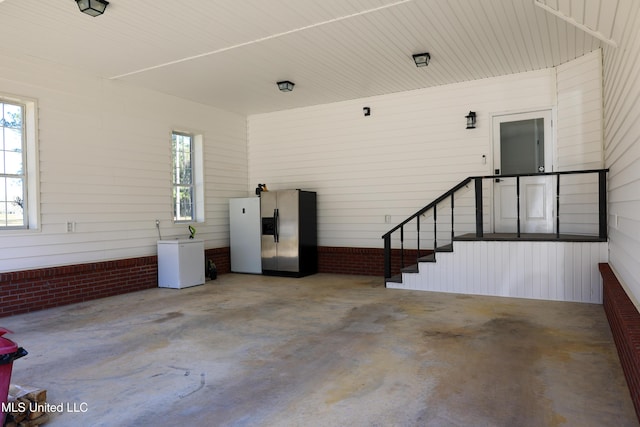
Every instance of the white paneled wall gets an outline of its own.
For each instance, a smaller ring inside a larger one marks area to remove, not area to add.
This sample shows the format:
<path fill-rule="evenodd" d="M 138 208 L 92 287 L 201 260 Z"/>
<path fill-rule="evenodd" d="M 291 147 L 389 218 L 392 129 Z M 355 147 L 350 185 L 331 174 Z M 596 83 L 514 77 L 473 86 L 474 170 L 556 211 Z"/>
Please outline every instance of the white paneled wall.
<path fill-rule="evenodd" d="M 332 246 L 382 247 L 381 235 L 469 175 L 491 175 L 492 153 L 490 117 L 496 113 L 514 112 L 557 107 L 556 69 L 551 69 L 352 101 L 250 116 L 248 122 L 250 186 L 265 183 L 272 189 L 301 188 L 318 191 L 320 245 Z M 563 70 L 562 97 L 576 91 L 591 92 L 591 78 L 573 80 L 567 75 L 572 72 L 592 76 L 600 67 L 597 54 Z M 580 102 L 579 98 L 563 104 L 563 120 L 580 116 L 585 109 L 592 111 L 591 99 Z M 465 130 L 465 116 L 471 109 L 478 114 L 477 129 Z M 567 138 L 575 141 L 576 128 L 581 128 L 582 123 L 566 127 Z M 586 137 L 576 142 L 568 142 L 557 146 L 568 147 L 585 144 Z M 570 166 L 578 168 L 584 167 L 589 155 Z M 365 118 L 361 110 L 366 106 L 371 108 L 371 116 Z M 384 223 L 387 214 L 392 218 L 390 223 Z"/>
<path fill-rule="evenodd" d="M 602 83 L 602 54 L 600 50 L 557 67 L 557 88 L 558 96 L 557 119 L 557 165 L 555 170 L 566 171 L 603 168 L 603 106 Z M 599 231 L 598 216 L 598 175 L 561 176 L 560 221 L 562 233 L 585 234 L 597 235 Z"/>
<path fill-rule="evenodd" d="M 357 100 L 245 117 L 166 95 L 91 77 L 32 59 L 0 58 L 0 93 L 20 95 L 38 100 L 41 230 L 0 234 L 0 272 L 155 254 L 155 219 L 160 219 L 163 237 L 186 236 L 186 225 L 175 226 L 171 220 L 170 181 L 170 133 L 173 128 L 204 134 L 205 222 L 195 225 L 207 248 L 228 246 L 228 197 L 245 197 L 259 183 L 266 183 L 270 189 L 299 188 L 318 191 L 319 223 L 319 244 L 325 246 L 382 247 L 381 234 L 468 176 L 491 174 L 492 154 L 490 116 L 496 113 L 517 112 L 558 106 L 558 99 L 576 89 L 570 73 L 578 74 L 579 85 L 588 86 L 597 60 L 596 54 L 565 65 L 556 78 L 555 68 Z M 624 182 L 629 179 L 625 146 L 630 135 L 627 128 L 639 121 L 609 119 L 613 143 L 608 152 L 611 162 L 617 159 L 619 191 L 614 194 L 625 201 Z M 584 111 L 584 105 L 571 101 L 558 107 L 559 122 L 580 116 L 575 111 Z M 471 109 L 478 114 L 477 129 L 465 130 L 465 116 Z M 572 138 L 581 125 L 559 129 L 559 138 Z M 463 229 L 473 225 L 474 215 L 466 215 L 456 223 Z M 557 143 L 570 154 L 581 150 L 574 143 Z M 634 214 L 627 214 L 622 220 L 632 228 Z M 75 222 L 75 232 L 66 233 L 66 221 Z M 623 64 L 630 86 L 633 69 Z M 362 108 L 371 107 L 371 116 L 364 118 Z M 620 92 L 617 83 L 610 83 L 612 92 Z M 611 101 L 611 107 L 619 111 L 623 106 Z M 416 69 L 416 73 L 429 73 L 428 69 Z M 584 130 L 583 140 L 592 134 Z"/>
<path fill-rule="evenodd" d="M 173 129 L 184 130 L 204 135 L 205 222 L 195 224 L 199 238 L 205 239 L 207 249 L 228 246 L 228 197 L 247 196 L 246 117 L 158 93 L 129 87 L 115 82 L 85 77 L 79 72 L 60 68 L 47 63 L 4 57 L 0 59 L 0 93 L 36 98 L 39 108 L 39 145 L 41 230 L 2 232 L 0 236 L 0 272 L 149 255 L 155 254 L 158 235 L 154 220 L 160 219 L 163 238 L 189 235 L 186 224 L 174 225 L 172 220 L 170 136 Z M 75 223 L 75 231 L 67 233 L 66 221 Z"/>
<path fill-rule="evenodd" d="M 607 243 L 559 242 L 529 242 L 457 241 L 453 245 L 454 251 L 449 253 L 436 253 L 436 263 L 419 263 L 419 273 L 402 273 L 402 283 L 388 282 L 387 287 L 392 288 L 483 295 L 592 303 L 602 304 L 602 285 L 597 263 L 607 262 Z"/>
<path fill-rule="evenodd" d="M 270 189 L 299 188 L 318 191 L 319 227 L 319 244 L 325 246 L 382 247 L 382 234 L 469 175 L 488 175 L 491 171 L 490 115 L 496 112 L 517 111 L 553 107 L 556 103 L 555 69 L 526 73 L 364 99 L 258 115 L 248 116 L 248 131 L 250 186 L 265 182 Z M 478 114 L 477 129 L 467 131 L 465 116 L 471 109 Z M 364 118 L 362 108 L 371 107 L 371 116 Z M 385 215 L 391 216 L 391 223 L 385 223 Z M 429 72 L 429 68 L 415 72 Z"/>
<path fill-rule="evenodd" d="M 557 122 L 557 152 L 558 164 L 556 170 L 563 171 L 581 169 L 595 169 L 602 168 L 603 162 L 603 106 L 602 83 L 602 58 L 601 51 L 599 50 L 557 67 L 557 89 L 558 95 Z"/>
<path fill-rule="evenodd" d="M 604 74 L 605 148 L 605 166 L 610 168 L 608 185 L 610 253 L 610 264 L 638 308 L 640 308 L 640 140 L 640 63 L 640 2 L 634 2 L 625 22 L 615 28 L 622 43 L 617 49 L 607 47 L 604 51 Z"/>

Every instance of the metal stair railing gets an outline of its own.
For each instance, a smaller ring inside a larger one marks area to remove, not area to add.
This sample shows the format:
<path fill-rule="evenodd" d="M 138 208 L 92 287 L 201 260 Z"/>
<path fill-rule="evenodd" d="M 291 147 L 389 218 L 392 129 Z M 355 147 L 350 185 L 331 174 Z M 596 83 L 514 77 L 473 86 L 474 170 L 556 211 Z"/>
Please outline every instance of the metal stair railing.
<path fill-rule="evenodd" d="M 521 238 L 520 203 L 520 180 L 524 177 L 556 176 L 555 199 L 555 220 L 556 238 L 560 238 L 560 189 L 561 175 L 598 174 L 598 239 L 607 240 L 607 212 L 606 175 L 609 169 L 591 169 L 585 170 L 520 174 L 512 174 L 468 177 L 400 223 L 383 235 L 384 243 L 384 268 L 385 280 L 392 277 L 392 234 L 399 230 L 400 234 L 400 269 L 406 267 L 405 260 L 405 227 L 414 220 L 416 224 L 416 265 L 421 257 L 420 242 L 420 217 L 428 212 L 433 210 L 433 252 L 437 252 L 438 245 L 437 240 L 437 206 L 450 198 L 451 206 L 451 240 L 455 239 L 455 230 L 454 226 L 455 216 L 454 198 L 456 193 L 467 186 L 473 181 L 475 188 L 475 236 L 480 239 L 484 236 L 483 205 L 483 181 L 510 178 L 516 178 L 516 197 L 517 227 L 516 234 L 517 238 Z"/>

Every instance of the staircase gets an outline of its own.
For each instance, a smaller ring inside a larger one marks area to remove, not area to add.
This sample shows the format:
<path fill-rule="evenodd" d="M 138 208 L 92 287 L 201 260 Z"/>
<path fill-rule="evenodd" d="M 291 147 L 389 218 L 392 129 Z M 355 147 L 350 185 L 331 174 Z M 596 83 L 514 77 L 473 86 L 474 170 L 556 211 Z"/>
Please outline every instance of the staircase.
<path fill-rule="evenodd" d="M 516 229 L 509 233 L 483 233 L 490 221 L 484 214 L 484 207 L 488 205 L 483 196 L 483 189 L 498 176 L 469 177 L 383 235 L 385 246 L 385 280 L 387 288 L 447 292 L 454 293 L 595 303 L 602 304 L 602 286 L 597 264 L 608 261 L 606 198 L 606 169 L 565 172 L 540 173 L 535 176 L 547 176 L 556 182 L 555 230 L 553 234 L 521 233 L 519 195 L 517 194 L 518 214 Z M 577 198 L 569 193 L 582 194 L 593 193 L 595 202 L 580 204 L 580 216 L 589 207 L 595 219 L 591 233 L 584 233 L 585 224 L 575 225 L 570 212 L 577 210 L 570 203 Z M 596 185 L 582 183 L 578 186 L 570 185 L 566 175 L 581 176 L 586 174 L 597 175 Z M 513 178 L 518 182 L 531 174 L 500 176 L 501 179 Z M 578 227 L 582 233 L 574 232 Z"/>

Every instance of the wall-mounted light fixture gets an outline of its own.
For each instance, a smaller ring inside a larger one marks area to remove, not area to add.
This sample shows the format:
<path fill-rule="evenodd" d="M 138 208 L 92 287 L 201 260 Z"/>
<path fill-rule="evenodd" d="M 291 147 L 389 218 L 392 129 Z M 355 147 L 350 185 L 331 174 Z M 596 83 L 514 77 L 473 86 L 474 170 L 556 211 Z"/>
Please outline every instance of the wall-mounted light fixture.
<path fill-rule="evenodd" d="M 471 110 L 467 116 L 465 116 L 467 120 L 467 125 L 466 129 L 474 129 L 476 124 L 476 113 L 472 111 Z"/>
<path fill-rule="evenodd" d="M 421 53 L 417 54 L 414 54 L 413 57 L 414 62 L 417 67 L 425 67 L 429 64 L 430 58 L 430 54 L 428 53 Z"/>
<path fill-rule="evenodd" d="M 108 6 L 109 2 L 105 0 L 76 0 L 78 6 L 80 11 L 93 17 L 96 17 L 103 14 Z"/>
<path fill-rule="evenodd" d="M 371 112 L 371 111 L 370 107 L 363 107 L 363 112 L 364 116 L 370 116 Z"/>
<path fill-rule="evenodd" d="M 293 89 L 295 85 L 293 82 L 289 81 L 280 81 L 276 83 L 280 91 L 285 92 L 291 92 Z"/>

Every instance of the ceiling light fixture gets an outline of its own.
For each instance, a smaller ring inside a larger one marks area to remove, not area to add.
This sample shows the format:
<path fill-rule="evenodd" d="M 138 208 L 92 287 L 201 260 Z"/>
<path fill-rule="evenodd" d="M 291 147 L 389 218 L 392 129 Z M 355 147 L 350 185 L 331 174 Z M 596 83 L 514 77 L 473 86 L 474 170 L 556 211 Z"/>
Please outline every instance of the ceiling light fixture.
<path fill-rule="evenodd" d="M 280 81 L 276 83 L 280 91 L 285 92 L 290 92 L 294 89 L 292 88 L 296 85 L 293 82 L 289 81 Z"/>
<path fill-rule="evenodd" d="M 93 17 L 96 17 L 103 14 L 109 2 L 105 0 L 75 0 L 80 10 L 80 11 Z"/>
<path fill-rule="evenodd" d="M 414 54 L 413 57 L 414 62 L 417 67 L 425 67 L 429 64 L 430 58 L 430 54 L 428 53 L 421 53 L 417 54 Z"/>

